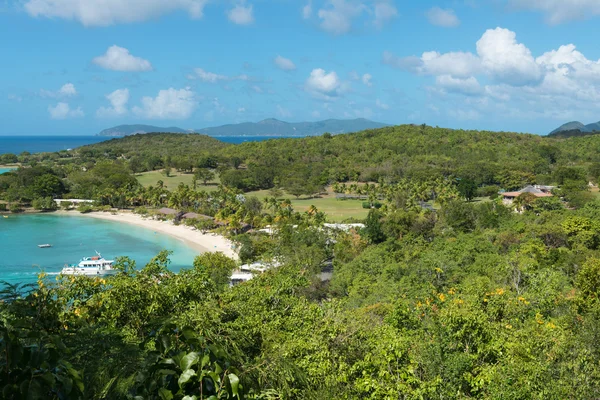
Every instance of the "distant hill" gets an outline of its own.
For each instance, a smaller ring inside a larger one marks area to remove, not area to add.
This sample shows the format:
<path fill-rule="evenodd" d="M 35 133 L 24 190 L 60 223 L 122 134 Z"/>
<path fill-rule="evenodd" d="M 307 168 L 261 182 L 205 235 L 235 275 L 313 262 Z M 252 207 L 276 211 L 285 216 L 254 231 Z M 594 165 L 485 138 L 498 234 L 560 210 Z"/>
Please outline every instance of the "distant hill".
<path fill-rule="evenodd" d="M 290 123 L 274 119 L 266 119 L 256 123 L 249 122 L 237 124 L 231 124 L 215 127 L 199 129 L 196 132 L 212 136 L 311 136 L 320 135 L 326 132 L 336 134 L 354 132 L 370 129 L 382 128 L 388 125 L 361 118 L 358 119 L 346 120 L 331 119 L 315 122 L 308 122 Z"/>
<path fill-rule="evenodd" d="M 155 126 L 147 125 L 137 124 L 135 125 L 121 125 L 107 129 L 103 130 L 96 136 L 107 136 L 116 137 L 133 135 L 135 134 L 155 132 L 160 133 L 189 133 L 190 131 L 181 128 L 175 127 L 170 127 L 164 128 Z"/>
<path fill-rule="evenodd" d="M 592 134 L 600 133 L 600 122 L 593 123 L 586 125 L 578 121 L 572 121 L 564 124 L 550 133 L 548 136 L 557 137 L 565 137 L 580 136 L 584 136 Z"/>

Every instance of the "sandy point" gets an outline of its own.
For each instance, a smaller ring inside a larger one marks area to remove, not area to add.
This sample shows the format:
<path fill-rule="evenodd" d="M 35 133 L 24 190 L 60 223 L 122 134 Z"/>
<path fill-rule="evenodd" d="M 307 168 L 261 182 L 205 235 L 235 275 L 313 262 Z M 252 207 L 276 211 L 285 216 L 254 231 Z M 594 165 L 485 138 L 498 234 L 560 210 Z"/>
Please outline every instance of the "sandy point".
<path fill-rule="evenodd" d="M 127 212 L 110 213 L 104 212 L 79 213 L 75 211 L 60 211 L 56 214 L 63 215 L 72 215 L 93 218 L 134 225 L 141 227 L 179 239 L 187 245 L 201 253 L 210 252 L 220 252 L 233 259 L 237 260 L 238 256 L 233 249 L 233 243 L 223 236 L 212 233 L 208 233 L 204 234 L 194 228 L 183 225 L 175 225 L 170 221 L 162 221 Z"/>

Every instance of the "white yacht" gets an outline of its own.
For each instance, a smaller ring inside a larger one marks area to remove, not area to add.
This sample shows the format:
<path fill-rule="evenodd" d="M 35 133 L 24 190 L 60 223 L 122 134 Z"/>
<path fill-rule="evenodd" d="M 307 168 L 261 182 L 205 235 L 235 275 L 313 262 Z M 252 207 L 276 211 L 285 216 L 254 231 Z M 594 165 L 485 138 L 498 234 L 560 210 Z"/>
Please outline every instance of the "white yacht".
<path fill-rule="evenodd" d="M 97 256 L 89 257 L 85 257 L 76 265 L 67 265 L 62 269 L 61 274 L 68 275 L 97 276 L 113 275 L 119 272 L 113 268 L 114 260 L 107 260 L 102 257 L 100 253 L 96 252 Z"/>

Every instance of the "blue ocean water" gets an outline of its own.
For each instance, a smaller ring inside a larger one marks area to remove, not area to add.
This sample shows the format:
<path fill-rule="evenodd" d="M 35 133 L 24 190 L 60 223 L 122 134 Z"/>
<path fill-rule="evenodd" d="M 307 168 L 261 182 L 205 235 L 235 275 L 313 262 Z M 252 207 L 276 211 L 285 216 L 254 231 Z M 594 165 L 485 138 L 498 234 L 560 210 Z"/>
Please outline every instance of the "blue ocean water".
<path fill-rule="evenodd" d="M 126 224 L 80 216 L 64 216 L 52 214 L 34 214 L 30 215 L 10 215 L 6 218 L 0 217 L 0 281 L 30 283 L 36 281 L 38 273 L 43 270 L 51 275 L 58 273 L 65 264 L 78 263 L 81 258 L 87 256 L 94 256 L 97 249 L 106 259 L 113 259 L 118 256 L 128 256 L 135 260 L 138 268 L 142 267 L 153 257 L 163 249 L 172 250 L 170 269 L 174 271 L 191 267 L 194 259 L 199 253 L 178 239 L 143 228 Z M 53 244 L 51 248 L 39 249 L 37 244 Z"/>
<path fill-rule="evenodd" d="M 4 173 L 8 172 L 14 169 L 15 168 L 0 168 L 0 175 Z"/>
<path fill-rule="evenodd" d="M 30 153 L 49 152 L 71 149 L 86 145 L 114 139 L 110 137 L 92 136 L 0 136 L 0 154 L 12 153 L 13 154 L 19 154 L 25 151 Z M 244 136 L 234 136 L 232 137 L 216 137 L 216 139 L 229 143 L 237 144 L 249 141 L 261 141 L 269 139 L 273 139 L 273 137 L 263 136 L 250 137 Z"/>

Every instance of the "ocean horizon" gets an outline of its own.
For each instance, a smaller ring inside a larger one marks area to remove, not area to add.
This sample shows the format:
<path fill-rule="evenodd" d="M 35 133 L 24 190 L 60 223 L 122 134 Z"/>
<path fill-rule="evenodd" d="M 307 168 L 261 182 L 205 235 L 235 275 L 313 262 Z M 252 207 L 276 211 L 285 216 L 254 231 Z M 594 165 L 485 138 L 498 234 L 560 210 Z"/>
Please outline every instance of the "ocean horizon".
<path fill-rule="evenodd" d="M 99 143 L 105 141 L 119 138 L 117 137 L 93 136 L 87 136 L 43 135 L 35 136 L 31 135 L 27 136 L 23 135 L 0 135 L 0 154 L 20 154 L 23 152 L 35 153 L 48 152 L 56 152 L 75 148 L 91 144 Z M 261 136 L 221 136 L 213 138 L 227 143 L 238 144 L 250 141 L 260 141 L 285 137 Z"/>

